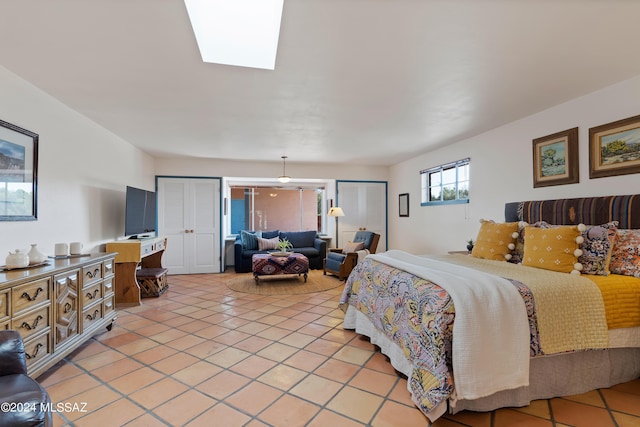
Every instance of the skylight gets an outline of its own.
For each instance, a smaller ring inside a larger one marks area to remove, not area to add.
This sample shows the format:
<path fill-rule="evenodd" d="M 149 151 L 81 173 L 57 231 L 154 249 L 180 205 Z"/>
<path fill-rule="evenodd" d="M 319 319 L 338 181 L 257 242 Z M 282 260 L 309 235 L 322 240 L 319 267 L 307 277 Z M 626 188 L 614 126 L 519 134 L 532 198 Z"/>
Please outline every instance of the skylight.
<path fill-rule="evenodd" d="M 202 58 L 204 62 L 274 70 L 284 0 L 184 0 Z"/>

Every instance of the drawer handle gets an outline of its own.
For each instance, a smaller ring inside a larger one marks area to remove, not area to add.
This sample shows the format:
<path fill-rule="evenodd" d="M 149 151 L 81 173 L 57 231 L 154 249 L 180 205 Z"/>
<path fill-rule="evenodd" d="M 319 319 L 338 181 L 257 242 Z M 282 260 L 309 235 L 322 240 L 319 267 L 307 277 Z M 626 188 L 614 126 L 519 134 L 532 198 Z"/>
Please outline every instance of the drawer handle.
<path fill-rule="evenodd" d="M 96 309 L 93 314 L 94 315 L 88 314 L 86 315 L 86 319 L 89 320 L 93 321 L 94 320 L 98 317 L 99 313 L 99 310 Z"/>
<path fill-rule="evenodd" d="M 72 304 L 69 302 L 67 302 L 64 307 L 64 312 L 65 314 L 70 312 L 72 308 Z"/>
<path fill-rule="evenodd" d="M 21 327 L 26 329 L 29 330 L 34 330 L 37 326 L 41 319 L 42 321 L 43 317 L 42 315 L 38 315 L 32 325 L 29 325 L 25 320 L 22 324 Z"/>
<path fill-rule="evenodd" d="M 44 345 L 42 343 L 38 343 L 35 348 L 35 350 L 33 354 L 31 355 L 25 352 L 25 357 L 30 360 L 31 359 L 36 358 L 39 351 Z"/>
<path fill-rule="evenodd" d="M 97 297 L 95 296 L 98 296 L 100 291 L 98 290 L 100 289 L 95 289 L 97 290 L 94 290 L 93 294 L 89 293 L 86 294 L 86 297 L 89 299 L 93 299 Z"/>
<path fill-rule="evenodd" d="M 21 296 L 22 298 L 26 298 L 29 301 L 35 301 L 40 293 L 44 291 L 45 290 L 40 287 L 38 287 L 38 288 L 33 296 L 30 296 L 25 290 Z"/>
<path fill-rule="evenodd" d="M 111 308 L 113 304 L 112 303 L 110 300 L 109 302 L 105 303 L 105 306 L 109 309 Z"/>
<path fill-rule="evenodd" d="M 86 273 L 86 276 L 90 278 L 94 278 L 99 276 L 100 270 L 101 269 L 97 268 L 92 272 L 90 272 L 90 271 Z"/>

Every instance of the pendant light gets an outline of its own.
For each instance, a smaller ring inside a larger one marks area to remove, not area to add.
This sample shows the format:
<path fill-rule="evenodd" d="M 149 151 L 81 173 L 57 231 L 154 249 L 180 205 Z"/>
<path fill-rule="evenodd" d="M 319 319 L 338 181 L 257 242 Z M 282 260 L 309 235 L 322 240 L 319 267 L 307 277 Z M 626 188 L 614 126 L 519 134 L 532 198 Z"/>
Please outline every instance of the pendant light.
<path fill-rule="evenodd" d="M 291 177 L 287 176 L 286 173 L 286 160 L 287 156 L 282 156 L 283 162 L 283 172 L 281 176 L 279 178 L 278 176 L 278 181 L 282 183 L 288 183 L 291 179 Z"/>

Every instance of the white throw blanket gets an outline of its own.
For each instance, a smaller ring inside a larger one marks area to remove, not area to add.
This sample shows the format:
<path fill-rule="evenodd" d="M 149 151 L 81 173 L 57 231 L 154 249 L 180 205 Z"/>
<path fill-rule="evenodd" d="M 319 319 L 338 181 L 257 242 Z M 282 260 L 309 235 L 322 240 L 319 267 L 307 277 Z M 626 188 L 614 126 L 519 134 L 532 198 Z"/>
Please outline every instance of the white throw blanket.
<path fill-rule="evenodd" d="M 475 399 L 491 395 L 500 391 L 529 385 L 530 334 L 526 310 L 522 297 L 512 283 L 505 279 L 479 271 L 395 250 L 369 255 L 370 258 L 421 277 L 438 285 L 448 292 L 455 306 L 455 319 L 453 329 L 452 357 L 455 394 L 452 398 L 453 403 L 459 399 Z"/>

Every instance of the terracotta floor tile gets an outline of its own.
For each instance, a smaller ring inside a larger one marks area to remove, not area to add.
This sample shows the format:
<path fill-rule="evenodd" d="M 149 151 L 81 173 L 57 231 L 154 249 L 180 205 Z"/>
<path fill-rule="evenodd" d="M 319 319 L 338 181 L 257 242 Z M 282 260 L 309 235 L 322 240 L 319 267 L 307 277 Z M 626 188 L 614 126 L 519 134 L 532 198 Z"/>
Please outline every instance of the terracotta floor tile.
<path fill-rule="evenodd" d="M 166 346 L 160 346 L 138 353 L 132 356 L 135 359 L 145 364 L 152 364 L 167 357 L 171 356 L 177 353 L 177 350 L 171 348 Z"/>
<path fill-rule="evenodd" d="M 228 369 L 241 374 L 251 378 L 256 378 L 261 375 L 278 364 L 275 361 L 258 356 L 252 355 L 232 366 Z"/>
<path fill-rule="evenodd" d="M 520 408 L 513 408 L 515 410 L 539 417 L 545 419 L 551 419 L 551 416 L 548 401 L 546 400 L 536 400 L 531 402 L 528 406 Z"/>
<path fill-rule="evenodd" d="M 398 376 L 393 376 L 365 368 L 360 370 L 353 379 L 350 380 L 348 384 L 353 387 L 368 391 L 384 397 L 389 393 L 395 384 Z"/>
<path fill-rule="evenodd" d="M 143 364 L 131 358 L 125 358 L 108 365 L 95 369 L 91 373 L 102 381 L 107 382 L 133 371 L 141 368 Z"/>
<path fill-rule="evenodd" d="M 238 349 L 232 347 L 228 347 L 213 355 L 206 358 L 207 361 L 215 364 L 222 367 L 227 368 L 232 366 L 251 355 L 251 353 Z"/>
<path fill-rule="evenodd" d="M 424 427 L 428 425 L 429 420 L 416 407 L 410 407 L 391 401 L 386 401 L 375 416 L 371 424 L 372 427 L 394 427 L 398 426 L 400 420 L 403 427 Z"/>
<path fill-rule="evenodd" d="M 410 406 L 414 404 L 411 398 L 411 395 L 407 387 L 407 378 L 399 377 L 388 398 L 399 403 L 400 403 Z"/>
<path fill-rule="evenodd" d="M 47 388 L 47 391 L 51 398 L 52 402 L 63 402 L 68 400 L 74 396 L 101 385 L 100 381 L 88 375 L 79 375 L 64 381 L 61 381 Z"/>
<path fill-rule="evenodd" d="M 261 412 L 269 405 L 283 395 L 282 391 L 258 382 L 253 382 L 229 397 L 225 399 L 225 402 L 233 407 L 250 414 L 255 415 Z"/>
<path fill-rule="evenodd" d="M 508 427 L 520 425 L 534 427 L 554 427 L 553 423 L 549 420 L 542 419 L 525 413 L 508 409 L 496 410 L 493 427 Z M 589 426 L 601 426 L 597 424 L 589 424 Z M 576 427 L 580 425 L 579 423 Z"/>
<path fill-rule="evenodd" d="M 157 382 L 141 389 L 129 395 L 128 397 L 147 409 L 152 409 L 164 403 L 187 390 L 188 387 L 171 378 L 165 378 Z"/>
<path fill-rule="evenodd" d="M 178 371 L 172 374 L 172 377 L 192 387 L 205 381 L 211 377 L 221 372 L 222 368 L 206 361 L 200 361 L 196 363 Z"/>
<path fill-rule="evenodd" d="M 180 352 L 173 355 L 163 359 L 151 365 L 155 369 L 160 371 L 166 374 L 171 374 L 191 365 L 199 361 L 198 358 L 189 354 Z"/>
<path fill-rule="evenodd" d="M 220 400 L 236 392 L 250 382 L 250 379 L 230 371 L 223 371 L 218 374 L 199 384 L 196 389 L 205 394 Z"/>
<path fill-rule="evenodd" d="M 280 364 L 271 369 L 260 376 L 257 379 L 262 382 L 273 387 L 286 391 L 295 385 L 307 375 L 307 372 L 285 365 Z"/>
<path fill-rule="evenodd" d="M 640 397 L 639 395 L 622 392 L 616 390 L 602 389 L 601 392 L 610 409 L 619 412 L 621 412 L 640 417 Z"/>
<path fill-rule="evenodd" d="M 640 427 L 640 418 L 627 414 L 617 412 L 613 412 L 613 416 L 617 423 L 619 427 Z"/>
<path fill-rule="evenodd" d="M 190 390 L 172 399 L 169 404 L 161 405 L 154 410 L 154 413 L 171 425 L 177 425 L 181 426 L 200 416 L 204 412 L 218 403 L 216 400 L 201 393 L 195 390 Z"/>
<path fill-rule="evenodd" d="M 313 372 L 318 375 L 343 383 L 347 383 L 355 374 L 360 368 L 355 365 L 338 360 L 330 359 Z"/>
<path fill-rule="evenodd" d="M 297 332 L 294 332 L 289 335 L 282 338 L 279 342 L 299 349 L 303 348 L 312 342 L 315 341 L 316 337 Z"/>
<path fill-rule="evenodd" d="M 168 425 L 150 414 L 147 413 L 125 424 L 123 427 L 165 427 Z"/>
<path fill-rule="evenodd" d="M 305 347 L 306 350 L 327 356 L 331 356 L 342 348 L 342 344 L 335 342 L 321 339 L 317 339 Z"/>
<path fill-rule="evenodd" d="M 199 344 L 184 350 L 187 353 L 199 358 L 206 358 L 219 352 L 228 347 L 227 345 L 208 339 L 203 342 Z"/>
<path fill-rule="evenodd" d="M 307 427 L 325 427 L 329 426 L 338 427 L 362 427 L 363 424 L 331 411 L 327 410 L 321 410 L 307 425 Z"/>
<path fill-rule="evenodd" d="M 258 336 L 275 341 L 277 341 L 291 333 L 289 330 L 277 327 L 271 326 L 256 334 Z"/>
<path fill-rule="evenodd" d="M 126 355 L 116 351 L 106 348 L 100 352 L 87 357 L 76 361 L 77 365 L 89 371 L 96 369 L 127 357 Z"/>
<path fill-rule="evenodd" d="M 56 404 L 62 403 L 65 404 L 71 404 L 71 411 L 63 412 L 63 415 L 69 420 L 73 421 L 86 415 L 85 409 L 89 412 L 94 412 L 115 401 L 121 398 L 122 396 L 105 385 L 101 385 L 78 394 L 64 401 L 51 401 Z"/>
<path fill-rule="evenodd" d="M 325 406 L 343 415 L 348 416 L 364 423 L 370 423 L 374 415 L 385 399 L 370 393 L 350 387 L 345 387 Z"/>
<path fill-rule="evenodd" d="M 121 426 L 143 415 L 144 410 L 127 399 L 122 398 L 96 411 L 93 411 L 77 420 L 76 422 L 78 426 L 105 427 Z"/>
<path fill-rule="evenodd" d="M 184 350 L 195 346 L 204 343 L 206 339 L 193 335 L 187 335 L 187 336 L 168 342 L 167 345 L 172 348 L 179 350 Z"/>
<path fill-rule="evenodd" d="M 272 425 L 278 425 L 290 427 L 302 427 L 306 425 L 320 409 L 320 407 L 290 395 L 284 395 L 270 406 L 263 412 L 259 414 L 258 418 Z"/>
<path fill-rule="evenodd" d="M 37 378 L 37 381 L 46 388 L 50 387 L 58 382 L 66 380 L 78 375 L 82 375 L 86 372 L 73 364 L 62 361 L 56 364 L 42 375 Z"/>
<path fill-rule="evenodd" d="M 327 357 L 314 353 L 304 350 L 300 350 L 287 359 L 282 363 L 293 367 L 311 372 L 327 360 Z"/>
<path fill-rule="evenodd" d="M 338 350 L 333 356 L 336 359 L 355 364 L 360 365 L 364 365 L 372 356 L 374 352 L 351 346 L 347 345 Z"/>
<path fill-rule="evenodd" d="M 554 419 L 559 422 L 571 425 L 589 427 L 593 426 L 604 427 L 613 427 L 614 425 L 610 415 L 606 409 L 592 406 L 570 401 L 565 399 L 552 399 L 551 403 Z"/>
<path fill-rule="evenodd" d="M 276 342 L 263 349 L 257 353 L 259 356 L 263 357 L 279 362 L 283 361 L 298 351 L 296 348 L 289 346 Z"/>
<path fill-rule="evenodd" d="M 463 411 L 456 414 L 450 415 L 451 414 L 446 414 L 441 418 L 436 421 L 447 420 L 452 421 L 457 423 L 457 425 L 465 425 L 477 427 L 492 427 L 491 421 L 492 415 L 490 412 L 481 412 Z M 525 427 L 528 424 L 524 424 Z"/>
<path fill-rule="evenodd" d="M 329 400 L 333 398 L 338 391 L 343 387 L 343 384 L 315 375 L 311 374 L 298 383 L 297 385 L 290 390 L 290 393 L 310 401 L 319 405 L 325 405 Z"/>
<path fill-rule="evenodd" d="M 238 348 L 249 352 L 254 353 L 274 343 L 273 341 L 261 337 L 255 336 L 251 336 L 246 339 L 233 345 L 234 348 Z"/>
<path fill-rule="evenodd" d="M 234 426 L 245 426 L 248 421 L 251 420 L 251 417 L 223 403 L 218 403 L 206 412 L 187 424 L 186 427 L 211 427 L 212 425 L 227 426 L 231 427 Z"/>
<path fill-rule="evenodd" d="M 140 369 L 124 375 L 110 382 L 109 385 L 124 394 L 132 393 L 157 381 L 164 377 L 164 375 L 147 367 L 144 367 Z"/>

